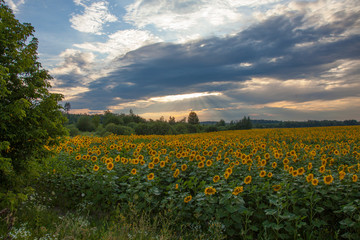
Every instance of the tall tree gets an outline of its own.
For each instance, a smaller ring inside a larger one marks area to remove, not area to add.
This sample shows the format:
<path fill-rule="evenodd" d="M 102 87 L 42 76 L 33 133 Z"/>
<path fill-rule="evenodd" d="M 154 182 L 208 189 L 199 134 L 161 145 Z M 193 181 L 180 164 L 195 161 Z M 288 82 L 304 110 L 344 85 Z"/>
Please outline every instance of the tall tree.
<path fill-rule="evenodd" d="M 194 111 L 191 111 L 189 114 L 188 119 L 188 123 L 191 124 L 197 124 L 199 123 L 199 119 L 197 115 Z"/>
<path fill-rule="evenodd" d="M 68 113 L 69 115 L 69 112 L 71 108 L 71 104 L 68 102 L 67 101 L 64 105 L 64 109 L 67 115 Z"/>
<path fill-rule="evenodd" d="M 38 61 L 37 53 L 38 41 L 34 36 L 34 28 L 28 23 L 21 24 L 15 17 L 12 11 L 3 0 L 0 0 L 0 183 L 0 210 L 5 207 L 14 208 L 18 202 L 26 198 L 26 194 L 32 191 L 29 184 L 37 174 L 41 160 L 50 153 L 43 147 L 49 143 L 49 139 L 53 139 L 66 133 L 63 123 L 65 119 L 62 115 L 58 102 L 64 97 L 60 94 L 54 94 L 49 91 L 51 77 Z"/>

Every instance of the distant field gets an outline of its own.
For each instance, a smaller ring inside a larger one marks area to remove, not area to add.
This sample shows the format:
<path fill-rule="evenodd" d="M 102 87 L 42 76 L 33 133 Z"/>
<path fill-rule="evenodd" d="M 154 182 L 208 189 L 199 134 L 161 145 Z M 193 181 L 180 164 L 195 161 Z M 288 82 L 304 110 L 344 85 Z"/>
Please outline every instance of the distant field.
<path fill-rule="evenodd" d="M 117 207 L 123 211 L 132 208 L 153 214 L 166 212 L 176 225 L 208 231 L 215 227 L 225 236 L 231 236 L 252 239 L 260 236 L 275 239 L 302 239 L 336 237 L 355 239 L 360 236 L 360 180 L 358 180 L 360 167 L 360 126 L 352 127 L 334 127 L 291 129 L 263 129 L 197 134 L 161 136 L 121 136 L 111 135 L 103 138 L 80 136 L 63 140 L 59 145 L 46 147 L 55 153 L 54 158 L 47 163 L 48 174 L 42 176 L 44 189 L 49 193 L 48 204 L 65 208 L 81 208 L 96 212 L 113 210 Z"/>

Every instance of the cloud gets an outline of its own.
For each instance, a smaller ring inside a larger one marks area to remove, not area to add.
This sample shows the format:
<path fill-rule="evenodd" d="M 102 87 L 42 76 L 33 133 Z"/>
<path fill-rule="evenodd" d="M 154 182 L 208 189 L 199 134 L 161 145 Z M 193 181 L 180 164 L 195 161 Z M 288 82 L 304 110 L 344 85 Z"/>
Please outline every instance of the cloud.
<path fill-rule="evenodd" d="M 19 7 L 25 3 L 25 0 L 5 0 L 5 1 L 8 5 L 15 13 L 19 11 Z"/>
<path fill-rule="evenodd" d="M 80 14 L 73 15 L 70 20 L 71 24 L 71 27 L 81 32 L 92 33 L 98 35 L 102 34 L 103 25 L 109 22 L 115 22 L 118 20 L 117 17 L 111 14 L 108 9 L 108 3 L 105 1 L 95 2 L 88 6 L 83 3 L 84 1 L 79 0 L 75 0 L 74 3 L 82 6 L 85 8 L 84 13 Z"/>
<path fill-rule="evenodd" d="M 316 24 L 316 13 L 305 11 L 307 4 L 296 10 L 283 10 L 281 15 L 271 15 L 246 29 L 225 37 L 214 37 L 180 44 L 161 42 L 140 47 L 116 58 L 111 63 L 112 69 L 107 75 L 88 83 L 88 91 L 79 96 L 77 103 L 80 109 L 90 105 L 86 102 L 91 100 L 91 109 L 96 110 L 111 108 L 116 112 L 132 108 L 138 113 L 153 117 L 155 113 L 162 113 L 194 109 L 201 112 L 204 116 L 218 116 L 227 120 L 238 119 L 240 114 L 268 118 L 289 119 L 302 117 L 314 119 L 317 114 L 324 118 L 336 116 L 336 112 L 343 117 L 354 117 L 354 112 L 349 104 L 353 102 L 358 107 L 360 87 L 358 80 L 360 76 L 360 34 L 355 30 L 360 28 L 359 13 L 351 10 L 345 5 L 326 17 L 332 21 Z M 174 95 L 185 96 L 189 93 L 219 93 L 219 95 L 203 96 L 175 101 L 155 101 Z M 185 5 L 181 11 L 191 12 Z M 326 102 L 330 102 L 333 107 L 326 106 Z M 189 6 L 198 3 L 189 1 Z M 328 0 L 318 3 L 329 4 Z M 337 18 L 340 12 L 344 18 Z M 323 13 L 319 11 L 320 19 Z"/>
<path fill-rule="evenodd" d="M 161 42 L 162 40 L 154 35 L 148 31 L 131 29 L 132 30 L 124 30 L 118 31 L 108 36 L 108 40 L 105 42 L 87 42 L 80 44 L 74 44 L 74 47 L 95 52 L 103 53 L 108 55 L 108 59 L 112 59 L 112 58 L 121 56 L 125 54 L 130 51 L 132 51 L 146 45 L 149 45 L 157 42 Z"/>

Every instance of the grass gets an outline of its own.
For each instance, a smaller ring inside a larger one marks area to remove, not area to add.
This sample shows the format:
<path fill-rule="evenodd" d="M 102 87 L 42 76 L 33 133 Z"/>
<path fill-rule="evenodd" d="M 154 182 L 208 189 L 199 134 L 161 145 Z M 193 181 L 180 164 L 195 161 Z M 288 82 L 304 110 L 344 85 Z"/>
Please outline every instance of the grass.
<path fill-rule="evenodd" d="M 187 225 L 178 225 L 175 219 L 169 218 L 166 212 L 155 215 L 146 212 L 138 213 L 134 207 L 130 207 L 130 211 L 123 212 L 119 206 L 112 213 L 88 213 L 80 211 L 65 211 L 40 204 L 35 201 L 27 201 L 17 211 L 14 215 L 1 216 L 0 223 L 0 239 L 9 239 L 26 240 L 30 239 L 39 240 L 75 239 L 84 240 L 121 240 L 126 239 L 147 240 L 154 239 L 158 240 L 177 239 L 223 239 L 226 237 L 222 233 L 220 224 L 213 224 L 211 228 L 206 232 L 202 232 L 197 226 Z"/>

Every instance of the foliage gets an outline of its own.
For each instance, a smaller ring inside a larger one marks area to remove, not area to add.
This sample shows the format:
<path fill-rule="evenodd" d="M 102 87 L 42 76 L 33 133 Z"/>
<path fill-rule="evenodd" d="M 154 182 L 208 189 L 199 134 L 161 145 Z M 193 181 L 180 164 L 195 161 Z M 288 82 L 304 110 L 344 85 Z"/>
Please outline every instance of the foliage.
<path fill-rule="evenodd" d="M 113 123 L 109 123 L 111 124 L 106 125 L 105 129 L 109 132 L 114 134 L 121 135 L 130 135 L 135 133 L 133 129 L 130 127 L 125 126 L 117 125 Z"/>
<path fill-rule="evenodd" d="M 359 176 L 360 156 L 359 152 L 360 140 L 360 127 L 334 127 L 332 128 L 247 130 L 183 135 L 157 136 L 121 136 L 111 135 L 103 138 L 93 137 L 84 137 L 66 138 L 60 145 L 48 146 L 57 156 L 47 163 L 47 173 L 42 174 L 42 188 L 38 188 L 46 203 L 64 209 L 76 209 L 80 207 L 93 213 L 113 211 L 119 205 L 125 213 L 134 207 L 138 213 L 144 211 L 155 215 L 161 212 L 167 212 L 168 216 L 187 229 L 197 228 L 205 232 L 217 225 L 226 237 L 246 239 L 262 238 L 273 239 L 324 239 L 331 235 L 335 238 L 358 239 L 360 226 Z M 49 188 L 53 191 L 54 195 L 48 196 Z"/>
<path fill-rule="evenodd" d="M 95 125 L 90 117 L 91 116 L 86 115 L 82 115 L 78 120 L 76 126 L 80 131 L 88 131 L 90 132 L 95 130 Z"/>
<path fill-rule="evenodd" d="M 50 138 L 54 138 L 67 132 L 62 125 L 65 120 L 62 115 L 58 101 L 62 100 L 62 95 L 50 93 L 48 90 L 51 77 L 38 61 L 37 53 L 38 41 L 33 35 L 34 29 L 31 25 L 26 23 L 22 24 L 15 18 L 11 10 L 5 5 L 4 0 L 0 0 L 0 7 L 0 84 L 0 179 L 0 209 L 7 207 L 13 209 L 19 201 L 24 200 L 31 189 L 28 182 L 37 175 L 39 161 L 49 153 L 43 146 L 48 143 Z"/>
<path fill-rule="evenodd" d="M 197 115 L 194 111 L 191 111 L 189 114 L 188 119 L 188 123 L 191 124 L 199 124 L 199 119 Z"/>

